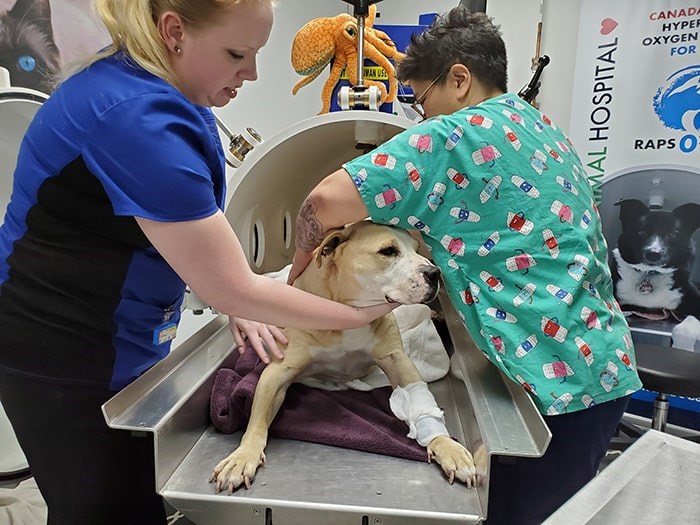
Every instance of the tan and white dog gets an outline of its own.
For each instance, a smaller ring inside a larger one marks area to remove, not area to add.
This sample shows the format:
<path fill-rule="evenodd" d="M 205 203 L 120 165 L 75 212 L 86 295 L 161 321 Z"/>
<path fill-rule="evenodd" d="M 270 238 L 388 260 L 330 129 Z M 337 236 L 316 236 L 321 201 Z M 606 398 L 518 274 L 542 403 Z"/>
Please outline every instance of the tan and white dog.
<path fill-rule="evenodd" d="M 473 458 L 467 449 L 449 437 L 442 421 L 442 414 L 413 362 L 405 353 L 395 317 L 392 313 L 376 320 L 366 327 L 342 331 L 308 331 L 286 328 L 289 343 L 282 361 L 275 360 L 266 366 L 257 384 L 249 421 L 239 447 L 216 466 L 210 480 L 216 483 L 216 489 L 232 491 L 244 484 L 249 487 L 258 467 L 264 463 L 269 427 L 284 399 L 286 391 L 295 380 L 310 376 L 337 382 L 349 381 L 365 376 L 375 364 L 386 374 L 397 397 L 392 394 L 392 410 L 415 431 L 417 442 L 427 447 L 428 456 L 440 465 L 451 483 L 456 478 L 473 487 L 477 481 Z M 439 291 L 439 269 L 418 253 L 418 242 L 405 230 L 362 221 L 330 233 L 315 253 L 315 259 L 294 283 L 296 287 L 339 302 L 359 306 L 385 301 L 406 304 L 424 303 L 433 300 Z"/>

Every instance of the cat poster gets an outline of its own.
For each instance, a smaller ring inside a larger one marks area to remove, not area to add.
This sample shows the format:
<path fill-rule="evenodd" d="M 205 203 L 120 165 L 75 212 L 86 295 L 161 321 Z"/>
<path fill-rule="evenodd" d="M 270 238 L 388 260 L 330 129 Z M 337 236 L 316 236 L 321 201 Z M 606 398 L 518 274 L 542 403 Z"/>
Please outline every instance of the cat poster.
<path fill-rule="evenodd" d="M 28 88 L 50 94 L 54 89 L 63 69 L 97 51 L 109 43 L 108 34 L 93 11 L 92 0 L 0 0 L 0 66 L 8 70 L 11 86 Z"/>

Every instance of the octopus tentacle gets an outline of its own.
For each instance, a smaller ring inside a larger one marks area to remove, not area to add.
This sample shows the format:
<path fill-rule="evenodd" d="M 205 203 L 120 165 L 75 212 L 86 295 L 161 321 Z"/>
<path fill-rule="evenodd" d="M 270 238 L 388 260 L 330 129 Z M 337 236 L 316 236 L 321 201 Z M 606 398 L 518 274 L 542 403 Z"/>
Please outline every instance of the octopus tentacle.
<path fill-rule="evenodd" d="M 347 64 L 347 56 L 338 56 L 334 62 L 329 76 L 324 85 L 322 92 L 322 99 L 323 105 L 320 114 L 327 113 L 330 111 L 331 99 L 333 90 L 340 78 L 341 73 L 343 69 Z"/>
<path fill-rule="evenodd" d="M 314 80 L 323 72 L 323 68 L 322 68 L 309 75 L 305 77 L 300 80 L 293 86 L 292 91 L 293 96 L 303 87 L 307 85 Z"/>
<path fill-rule="evenodd" d="M 389 58 L 399 61 L 405 57 L 404 53 L 399 52 L 392 41 L 390 45 L 381 38 L 372 33 L 367 33 L 365 36 L 365 49 L 374 47 L 376 51 Z"/>
<path fill-rule="evenodd" d="M 389 78 L 389 89 L 388 94 L 384 82 L 378 82 L 381 86 L 380 89 L 386 98 L 382 102 L 393 102 L 396 98 L 398 90 L 397 83 L 394 76 L 392 79 L 393 71 L 393 67 L 389 61 L 385 56 L 370 49 L 368 52 L 367 57 L 385 70 Z"/>
<path fill-rule="evenodd" d="M 339 79 L 343 68 L 352 65 L 348 70 L 348 79 L 352 85 L 358 85 L 357 73 L 355 65 L 357 61 L 357 20 L 346 12 L 333 17 L 322 17 L 309 21 L 295 35 L 292 46 L 292 65 L 296 72 L 306 76 L 295 84 L 292 90 L 293 94 L 319 76 L 328 64 L 332 61 L 330 74 L 324 85 L 322 92 L 323 105 L 321 113 L 327 113 L 330 109 L 332 93 Z M 372 27 L 376 18 L 376 5 L 372 4 L 365 22 L 364 55 L 384 68 L 388 76 L 389 91 L 383 82 L 368 80 L 364 82 L 368 85 L 377 86 L 381 94 L 381 103 L 395 100 L 398 89 L 393 66 L 388 59 L 392 59 L 398 63 L 405 55 L 399 52 L 390 37 L 385 33 Z"/>

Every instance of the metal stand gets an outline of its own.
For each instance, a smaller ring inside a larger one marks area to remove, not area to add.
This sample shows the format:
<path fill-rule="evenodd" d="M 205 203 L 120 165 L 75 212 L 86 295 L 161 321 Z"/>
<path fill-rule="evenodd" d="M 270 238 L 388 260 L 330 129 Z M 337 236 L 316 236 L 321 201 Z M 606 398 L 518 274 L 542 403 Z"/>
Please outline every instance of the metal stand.
<path fill-rule="evenodd" d="M 228 165 L 234 168 L 238 168 L 245 158 L 246 155 L 256 146 L 263 142 L 262 137 L 258 134 L 256 130 L 250 127 L 245 128 L 244 133 L 234 134 L 221 118 L 215 113 L 213 114 L 219 128 L 229 138 L 229 146 L 228 150 L 232 157 L 226 156 L 225 160 Z"/>
<path fill-rule="evenodd" d="M 659 392 L 655 400 L 652 422 L 652 429 L 664 432 L 667 422 L 669 403 L 666 394 Z"/>
<path fill-rule="evenodd" d="M 351 87 L 342 87 L 338 93 L 338 104 L 342 110 L 365 108 L 372 110 L 378 110 L 379 106 L 380 92 L 375 86 L 364 86 L 364 44 L 365 36 L 366 18 L 369 14 L 369 9 L 371 5 L 383 0 L 342 0 L 354 6 L 353 16 L 357 19 L 357 44 L 358 44 L 356 69 L 357 73 L 357 84 Z"/>
<path fill-rule="evenodd" d="M 700 512 L 700 502 L 697 497 L 697 481 L 700 477 L 700 446 L 675 436 L 650 430 L 563 505 L 542 524 L 545 525 L 600 524 L 630 525 L 644 524 L 684 524 L 697 523 Z"/>

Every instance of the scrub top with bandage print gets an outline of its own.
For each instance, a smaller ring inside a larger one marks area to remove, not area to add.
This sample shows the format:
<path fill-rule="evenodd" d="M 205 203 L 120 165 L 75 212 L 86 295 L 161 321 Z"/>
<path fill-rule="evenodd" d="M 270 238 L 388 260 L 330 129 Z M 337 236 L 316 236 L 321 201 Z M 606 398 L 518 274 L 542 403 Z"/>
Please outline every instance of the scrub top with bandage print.
<path fill-rule="evenodd" d="M 627 395 L 641 388 L 629 328 L 614 298 L 606 247 L 592 188 L 570 140 L 548 117 L 515 95 L 505 94 L 448 115 L 431 118 L 401 133 L 373 151 L 344 164 L 359 191 L 373 221 L 421 231 L 435 263 L 441 268 L 447 291 L 476 344 L 490 360 L 531 395 L 542 414 L 553 415 L 576 411 Z"/>

